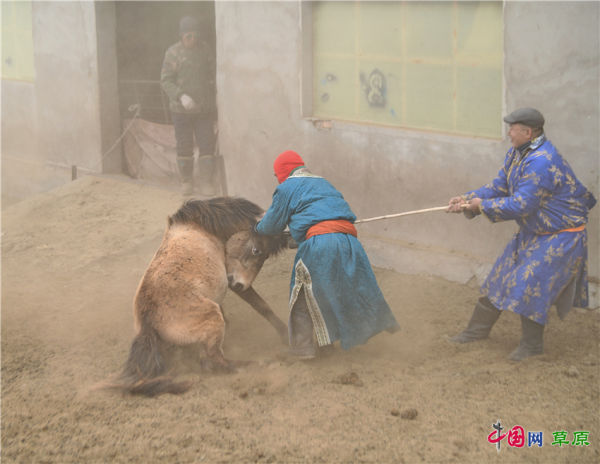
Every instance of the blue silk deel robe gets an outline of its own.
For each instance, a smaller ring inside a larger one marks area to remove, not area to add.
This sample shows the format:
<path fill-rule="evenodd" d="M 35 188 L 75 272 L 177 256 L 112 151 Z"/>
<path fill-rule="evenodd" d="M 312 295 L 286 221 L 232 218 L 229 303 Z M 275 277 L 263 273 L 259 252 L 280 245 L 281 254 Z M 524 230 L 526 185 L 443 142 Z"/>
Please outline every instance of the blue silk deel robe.
<path fill-rule="evenodd" d="M 492 222 L 515 220 L 520 228 L 496 262 L 485 281 L 481 290 L 498 309 L 512 311 L 541 324 L 546 324 L 549 309 L 554 303 L 557 307 L 559 316 L 563 319 L 573 305 L 584 308 L 588 303 L 587 260 L 587 231 L 566 231 L 586 224 L 589 210 L 595 205 L 596 199 L 579 181 L 570 167 L 549 140 L 543 135 L 533 140 L 523 154 L 513 147 L 507 152 L 504 165 L 492 183 L 465 194 L 465 199 L 482 198 L 481 211 Z"/>
<path fill-rule="evenodd" d="M 306 299 L 319 346 L 327 345 L 339 340 L 342 348 L 347 349 L 366 342 L 369 338 L 384 330 L 395 331 L 398 325 L 377 283 L 367 256 L 361 244 L 353 235 L 341 233 L 329 233 L 305 239 L 306 232 L 311 226 L 326 220 L 347 220 L 354 223 L 356 217 L 343 197 L 326 179 L 312 174 L 306 169 L 298 169 L 275 189 L 271 206 L 257 226 L 257 232 L 264 234 L 276 234 L 288 227 L 293 238 L 299 244 L 293 267 L 290 286 L 290 314 L 301 290 L 305 290 Z M 288 329 L 293 333 L 292 318 Z"/>

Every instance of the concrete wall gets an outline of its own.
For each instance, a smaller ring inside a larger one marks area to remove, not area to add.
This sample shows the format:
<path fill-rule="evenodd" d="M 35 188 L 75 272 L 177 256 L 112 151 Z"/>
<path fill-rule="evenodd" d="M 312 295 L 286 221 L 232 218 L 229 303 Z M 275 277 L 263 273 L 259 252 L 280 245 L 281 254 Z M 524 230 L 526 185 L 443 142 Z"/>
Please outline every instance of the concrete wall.
<path fill-rule="evenodd" d="M 499 168 L 509 142 L 412 131 L 369 125 L 316 121 L 301 116 L 308 111 L 306 79 L 310 80 L 310 2 L 215 2 L 218 72 L 219 142 L 226 164 L 229 193 L 246 196 L 267 207 L 276 184 L 272 171 L 272 161 L 279 152 L 291 148 L 301 153 L 313 171 L 327 177 L 344 194 L 359 218 L 443 205 L 449 197 L 489 182 Z M 83 171 L 119 170 L 119 151 L 102 158 L 120 128 L 116 112 L 115 5 L 111 2 L 33 2 L 35 83 L 2 80 L 2 202 L 43 191 L 71 180 L 71 164 Z M 596 2 L 510 2 L 505 3 L 505 107 L 535 106 L 547 116 L 546 133 L 572 165 L 580 178 L 599 198 L 599 24 L 600 4 Z M 482 217 L 469 222 L 460 216 L 432 213 L 360 225 L 359 234 L 374 264 L 406 272 L 438 274 L 461 282 L 482 278 L 517 227 L 512 223 L 490 224 Z M 590 219 L 590 275 L 599 281 L 599 207 L 595 208 Z"/>
<path fill-rule="evenodd" d="M 480 186 L 493 178 L 500 167 L 509 144 L 507 140 L 498 141 L 346 123 L 315 121 L 302 117 L 303 77 L 310 48 L 310 23 L 302 20 L 309 6 L 308 2 L 217 2 L 215 7 L 218 69 L 219 141 L 226 163 L 229 193 L 249 197 L 266 207 L 277 184 L 272 174 L 272 163 L 277 154 L 286 149 L 296 149 L 313 171 L 327 177 L 344 195 L 359 218 L 363 218 L 442 205 L 452 196 Z M 571 163 L 579 177 L 598 198 L 599 56 L 599 4 L 594 2 L 506 2 L 505 7 L 505 105 L 508 111 L 520 106 L 535 106 L 543 112 L 547 120 L 546 133 Z M 358 225 L 359 235 L 374 264 L 407 272 L 438 274 L 455 281 L 481 280 L 516 228 L 514 223 L 492 224 L 482 217 L 469 222 L 461 216 L 441 212 Z M 592 276 L 598 277 L 598 206 L 594 211 L 589 229 Z"/>
<path fill-rule="evenodd" d="M 93 2 L 33 2 L 32 16 L 35 75 L 35 83 L 28 83 L 2 80 L 2 192 L 3 202 L 44 191 L 71 180 L 71 165 L 77 165 L 84 172 L 100 172 L 102 168 L 102 141 L 100 119 L 98 59 L 95 6 Z"/>

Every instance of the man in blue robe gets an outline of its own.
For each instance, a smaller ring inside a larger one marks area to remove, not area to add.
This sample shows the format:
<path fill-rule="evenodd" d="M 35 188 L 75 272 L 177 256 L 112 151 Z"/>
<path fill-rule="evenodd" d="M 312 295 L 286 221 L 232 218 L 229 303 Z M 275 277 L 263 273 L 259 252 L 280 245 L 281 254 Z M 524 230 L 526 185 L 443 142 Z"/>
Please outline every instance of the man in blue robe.
<path fill-rule="evenodd" d="M 532 108 L 520 108 L 503 119 L 511 126 L 508 132 L 512 145 L 496 178 L 489 184 L 450 200 L 449 212 L 463 212 L 470 218 L 482 213 L 492 222 L 515 220 L 520 228 L 496 262 L 481 289 L 483 296 L 476 305 L 469 324 L 463 332 L 450 339 L 455 343 L 465 343 L 486 338 L 502 311 L 513 311 L 521 316 L 522 336 L 519 345 L 510 355 L 510 359 L 519 361 L 527 357 L 543 353 L 543 332 L 551 305 L 555 305 L 562 320 L 573 306 L 586 307 L 588 303 L 587 260 L 587 235 L 586 226 L 589 210 L 596 204 L 596 199 L 580 182 L 569 165 L 545 136 L 543 130 L 544 118 L 540 112 Z"/>
<path fill-rule="evenodd" d="M 280 184 L 274 192 L 272 204 L 255 228 L 259 234 L 278 234 L 288 226 L 291 236 L 299 244 L 291 275 L 289 309 L 290 354 L 303 359 L 315 358 L 318 347 L 330 345 L 339 339 L 342 348 L 347 349 L 366 342 L 369 338 L 384 330 L 395 331 L 398 325 L 377 283 L 367 256 L 359 241 L 353 223 L 356 217 L 343 197 L 327 180 L 310 172 L 299 155 L 291 150 L 280 154 L 274 163 L 275 174 Z"/>

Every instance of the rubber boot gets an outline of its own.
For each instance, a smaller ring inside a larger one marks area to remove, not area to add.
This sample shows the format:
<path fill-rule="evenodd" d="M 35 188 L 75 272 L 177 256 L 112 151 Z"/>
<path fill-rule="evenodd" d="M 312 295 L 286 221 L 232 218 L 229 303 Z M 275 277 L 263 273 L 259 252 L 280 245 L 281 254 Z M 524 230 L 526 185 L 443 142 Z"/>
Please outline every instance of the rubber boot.
<path fill-rule="evenodd" d="M 473 313 L 466 329 L 457 335 L 448 339 L 454 343 L 467 343 L 487 338 L 493 326 L 500 316 L 501 311 L 495 308 L 487 298 L 480 298 L 476 304 Z"/>
<path fill-rule="evenodd" d="M 199 193 L 204 196 L 213 196 L 216 194 L 213 182 L 216 162 L 214 155 L 201 155 L 198 159 L 198 173 Z"/>
<path fill-rule="evenodd" d="M 521 361 L 521 360 L 531 356 L 543 354 L 543 333 L 545 326 L 535 322 L 521 315 L 522 336 L 518 347 L 509 355 L 509 359 L 516 361 Z"/>
<path fill-rule="evenodd" d="M 296 302 L 293 307 L 291 312 L 290 323 L 291 334 L 290 341 L 290 354 L 300 359 L 311 359 L 315 357 L 317 353 L 316 345 L 313 334 L 313 323 L 307 305 L 305 296 L 303 291 L 301 291 Z"/>
<path fill-rule="evenodd" d="M 177 165 L 180 177 L 182 193 L 183 196 L 191 196 L 193 193 L 193 189 L 194 185 L 193 180 L 194 160 L 193 156 L 184 157 L 179 155 L 177 158 Z"/>

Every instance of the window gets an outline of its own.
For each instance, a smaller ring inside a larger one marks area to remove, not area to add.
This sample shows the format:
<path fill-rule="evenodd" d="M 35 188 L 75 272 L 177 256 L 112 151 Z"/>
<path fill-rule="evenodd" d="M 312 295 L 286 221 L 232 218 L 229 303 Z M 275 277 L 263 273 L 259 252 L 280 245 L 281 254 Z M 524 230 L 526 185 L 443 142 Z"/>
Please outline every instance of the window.
<path fill-rule="evenodd" d="M 3 1 L 1 5 L 2 11 L 2 78 L 33 82 L 34 78 L 33 37 L 32 34 L 32 3 L 29 1 Z"/>
<path fill-rule="evenodd" d="M 381 2 L 357 1 L 353 2 L 312 2 L 312 17 L 313 68 L 312 77 L 312 112 L 314 117 L 352 121 L 487 137 L 502 137 L 502 80 L 503 46 L 501 2 Z"/>

